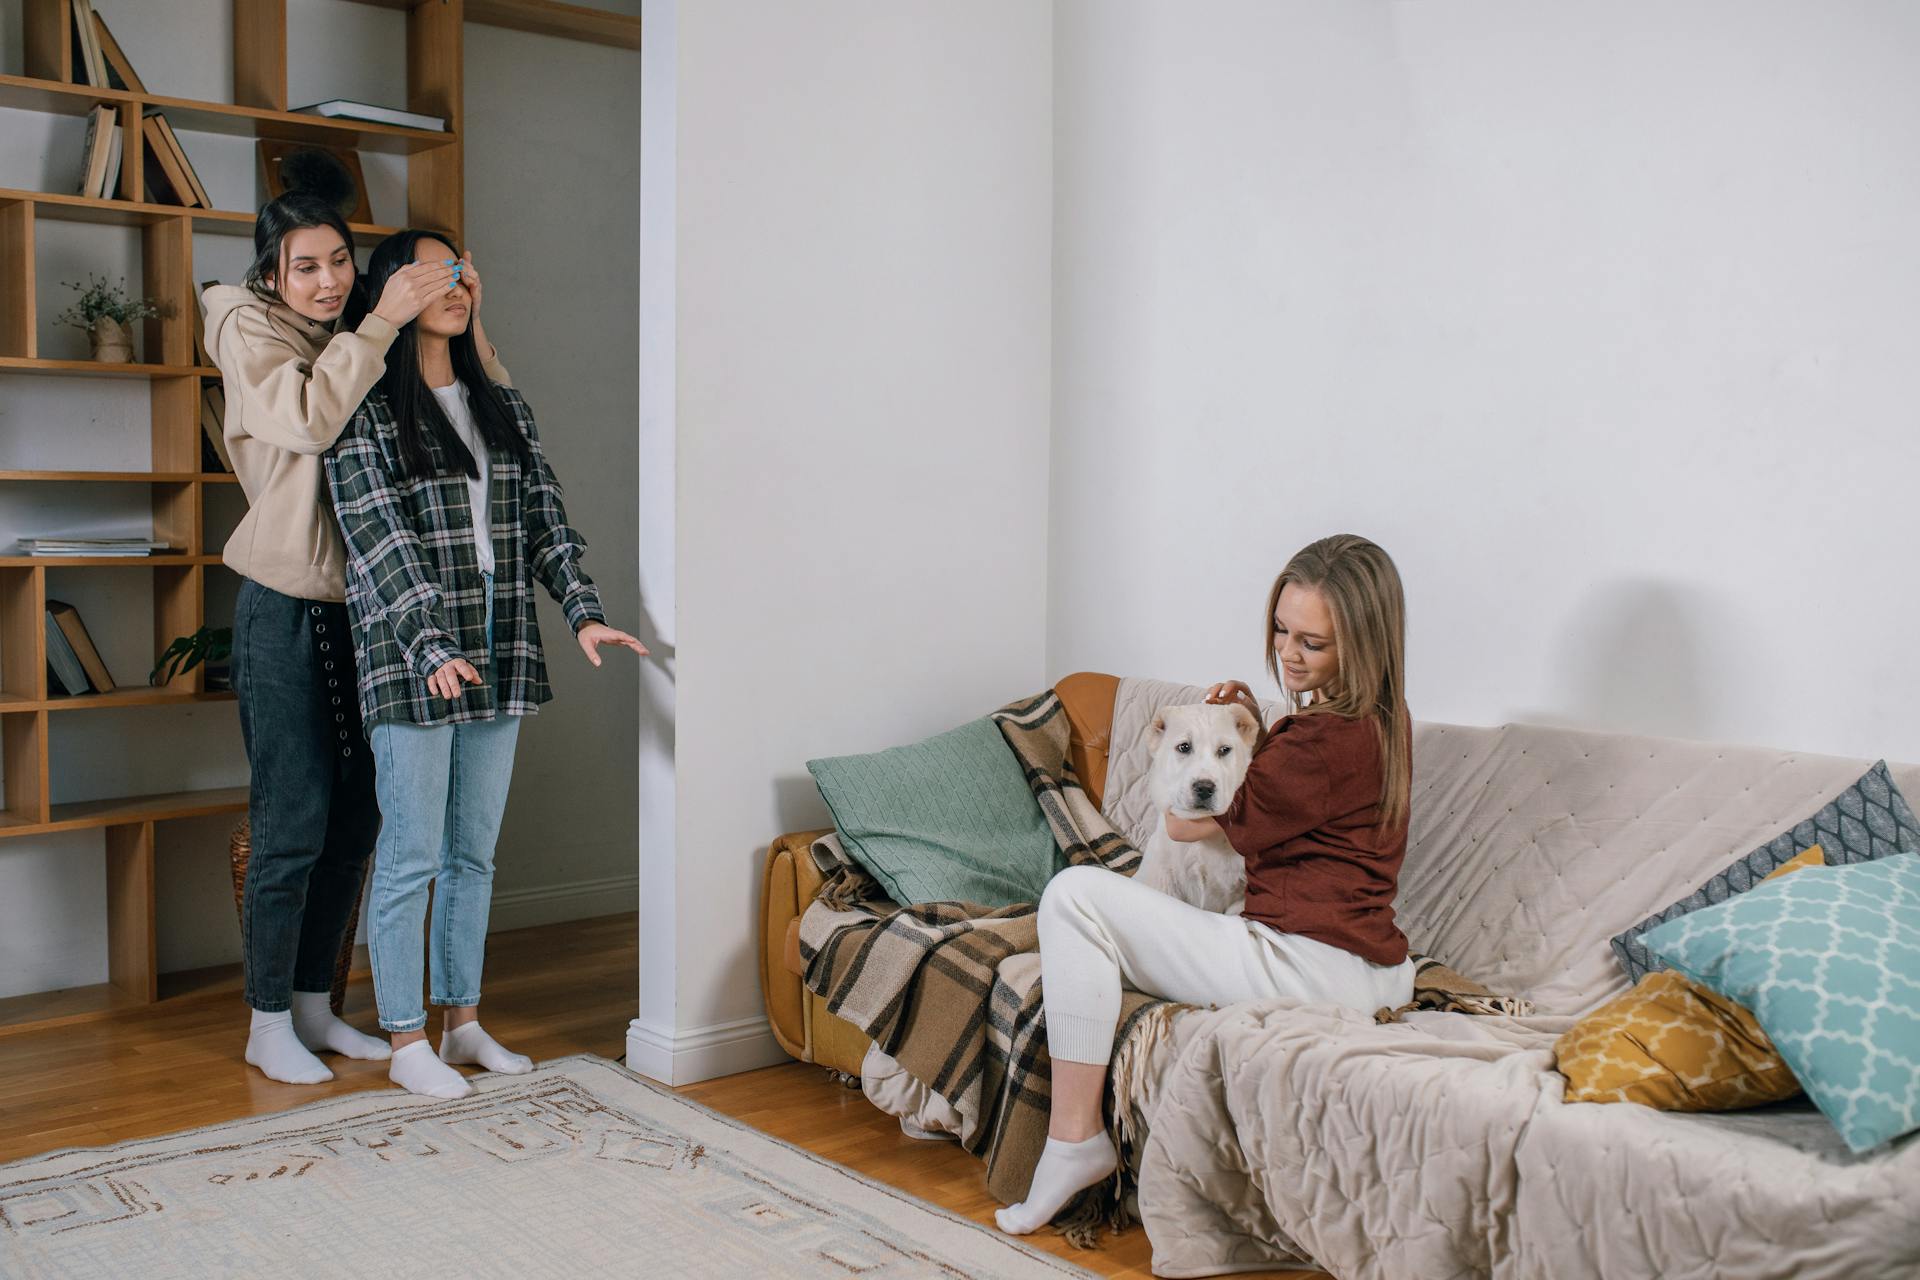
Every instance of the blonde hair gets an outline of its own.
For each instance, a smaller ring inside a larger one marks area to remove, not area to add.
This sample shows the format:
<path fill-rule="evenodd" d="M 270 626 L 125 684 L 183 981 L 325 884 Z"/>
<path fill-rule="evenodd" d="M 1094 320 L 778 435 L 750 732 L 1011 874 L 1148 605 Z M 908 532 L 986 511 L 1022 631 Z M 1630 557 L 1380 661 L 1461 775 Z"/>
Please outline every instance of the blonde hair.
<path fill-rule="evenodd" d="M 1267 601 L 1264 632 L 1267 670 L 1281 685 L 1274 615 L 1283 589 L 1290 584 L 1319 590 L 1332 614 L 1338 674 L 1305 706 L 1293 691 L 1285 690 L 1289 709 L 1296 713 L 1331 713 L 1372 720 L 1379 736 L 1383 763 L 1382 822 L 1391 828 L 1407 818 L 1411 773 L 1410 715 L 1405 702 L 1405 606 L 1401 580 L 1394 562 L 1379 545 L 1356 535 L 1336 535 L 1313 542 L 1294 555 L 1274 582 Z"/>

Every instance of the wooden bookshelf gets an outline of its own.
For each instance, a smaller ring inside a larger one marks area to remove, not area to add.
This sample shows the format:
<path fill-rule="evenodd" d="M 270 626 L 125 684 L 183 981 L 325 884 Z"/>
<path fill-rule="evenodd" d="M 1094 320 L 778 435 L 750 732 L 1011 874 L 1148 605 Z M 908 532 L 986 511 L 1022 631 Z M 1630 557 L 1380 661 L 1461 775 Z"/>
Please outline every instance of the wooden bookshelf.
<path fill-rule="evenodd" d="M 406 109 L 447 118 L 446 132 L 295 114 L 287 110 L 286 0 L 235 0 L 230 36 L 236 102 L 218 103 L 75 84 L 69 0 L 22 0 L 24 76 L 0 76 L 0 108 L 81 117 L 102 103 L 117 110 L 125 141 L 116 199 L 0 188 L 0 376 L 145 380 L 149 386 L 151 457 L 146 470 L 93 471 L 62 469 L 0 471 L 0 500 L 16 485 L 146 485 L 151 492 L 152 536 L 175 551 L 146 557 L 0 557 L 0 840 L 82 830 L 103 830 L 106 862 L 109 982 L 99 987 L 0 1002 L 0 1030 L 104 1013 L 161 998 L 156 959 L 156 823 L 246 812 L 247 790 L 237 787 L 54 804 L 48 745 L 55 718 L 96 711 L 195 706 L 233 700 L 231 692 L 206 690 L 202 667 L 158 687 L 124 685 L 109 694 L 61 696 L 49 690 L 45 630 L 49 570 L 140 570 L 153 574 L 152 652 L 206 624 L 207 574 L 227 572 L 205 533 L 207 494 L 232 491 L 236 477 L 202 472 L 201 390 L 218 372 L 197 364 L 193 323 L 198 304 L 193 245 L 195 234 L 251 235 L 253 212 L 179 207 L 148 200 L 140 118 L 159 108 L 178 132 L 307 142 L 403 155 L 407 166 L 407 222 L 463 237 L 462 26 L 468 13 L 464 0 L 412 0 L 407 9 Z M 140 362 L 122 364 L 42 358 L 37 338 L 36 229 L 42 221 L 137 230 L 142 260 L 141 292 L 159 302 L 163 313 L 143 326 Z M 591 24 L 591 16 L 537 3 L 512 16 L 525 20 Z M 12 423 L 8 430 L 57 438 L 67 423 Z M 364 244 L 396 229 L 370 223 L 351 226 Z M 88 616 L 94 633 L 131 620 Z"/>

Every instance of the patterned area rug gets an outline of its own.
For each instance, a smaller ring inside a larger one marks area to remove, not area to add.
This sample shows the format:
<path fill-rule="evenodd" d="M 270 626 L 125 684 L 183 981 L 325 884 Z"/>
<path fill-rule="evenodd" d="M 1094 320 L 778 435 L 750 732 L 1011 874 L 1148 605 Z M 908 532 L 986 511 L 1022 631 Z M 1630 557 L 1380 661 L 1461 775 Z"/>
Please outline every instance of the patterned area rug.
<path fill-rule="evenodd" d="M 555 1060 L 523 1077 L 481 1077 L 467 1099 L 441 1103 L 395 1091 L 342 1096 L 297 1109 L 160 1138 L 47 1154 L 0 1167 L 0 1277 L 43 1277 L 374 1276 L 419 1270 L 458 1276 L 812 1277 L 1061 1279 L 1092 1274 L 688 1102 L 602 1058 L 577 1056 Z"/>

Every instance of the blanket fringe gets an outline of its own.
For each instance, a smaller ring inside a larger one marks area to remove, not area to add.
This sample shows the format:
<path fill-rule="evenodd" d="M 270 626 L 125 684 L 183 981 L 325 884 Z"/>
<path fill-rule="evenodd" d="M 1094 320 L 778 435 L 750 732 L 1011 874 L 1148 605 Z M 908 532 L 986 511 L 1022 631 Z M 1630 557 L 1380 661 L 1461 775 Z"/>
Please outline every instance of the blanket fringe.
<path fill-rule="evenodd" d="M 1119 1234 L 1135 1222 L 1126 1167 L 1123 1162 L 1113 1177 L 1083 1191 L 1053 1220 L 1053 1224 L 1065 1240 L 1076 1249 L 1098 1249 L 1104 1230 Z"/>

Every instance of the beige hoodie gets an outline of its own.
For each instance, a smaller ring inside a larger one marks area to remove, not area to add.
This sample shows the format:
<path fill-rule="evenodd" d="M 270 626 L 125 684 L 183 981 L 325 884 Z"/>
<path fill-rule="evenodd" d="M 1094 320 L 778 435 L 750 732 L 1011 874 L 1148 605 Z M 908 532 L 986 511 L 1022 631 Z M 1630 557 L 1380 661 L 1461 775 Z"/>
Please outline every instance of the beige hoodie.
<path fill-rule="evenodd" d="M 266 587 L 295 598 L 328 601 L 344 600 L 345 549 L 329 502 L 322 458 L 384 371 L 386 355 L 398 332 L 389 322 L 370 313 L 354 332 L 335 334 L 328 325 L 308 319 L 281 303 L 268 303 L 244 287 L 216 285 L 204 291 L 206 346 L 226 385 L 225 439 L 250 508 L 224 547 L 223 560 L 230 568 Z M 494 381 L 508 383 L 506 370 L 490 359 L 485 370 Z"/>

